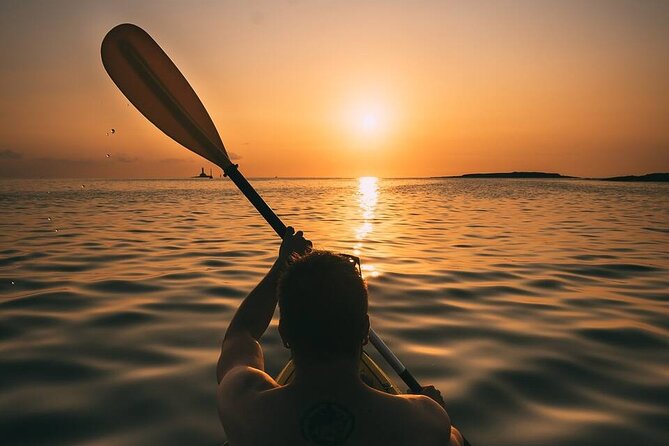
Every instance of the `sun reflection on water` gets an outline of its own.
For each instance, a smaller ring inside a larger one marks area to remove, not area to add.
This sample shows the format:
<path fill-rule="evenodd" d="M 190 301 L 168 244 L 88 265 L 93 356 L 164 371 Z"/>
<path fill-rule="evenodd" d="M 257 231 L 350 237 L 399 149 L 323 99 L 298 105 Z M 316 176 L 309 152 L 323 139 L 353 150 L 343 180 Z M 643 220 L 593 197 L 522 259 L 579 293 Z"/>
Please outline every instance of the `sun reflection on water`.
<path fill-rule="evenodd" d="M 360 256 L 364 243 L 367 237 L 373 230 L 373 226 L 372 222 L 375 216 L 375 210 L 378 199 L 378 177 L 360 177 L 358 180 L 359 184 L 358 197 L 359 204 L 362 212 L 362 223 L 356 230 L 356 241 L 353 251 L 355 255 Z M 372 277 L 378 277 L 380 273 L 373 264 L 367 263 L 363 263 L 361 266 L 364 275 Z"/>

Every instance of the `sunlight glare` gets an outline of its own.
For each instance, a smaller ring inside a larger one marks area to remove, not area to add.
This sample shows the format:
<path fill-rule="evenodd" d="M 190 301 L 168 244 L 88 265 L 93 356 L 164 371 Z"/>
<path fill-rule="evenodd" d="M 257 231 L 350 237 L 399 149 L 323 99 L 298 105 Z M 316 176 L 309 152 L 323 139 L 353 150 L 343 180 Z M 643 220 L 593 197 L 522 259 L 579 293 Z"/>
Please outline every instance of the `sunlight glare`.
<path fill-rule="evenodd" d="M 379 119 L 378 115 L 372 112 L 368 112 L 362 115 L 360 125 L 361 123 L 361 129 L 366 133 L 373 133 L 379 130 Z"/>
<path fill-rule="evenodd" d="M 359 192 L 360 196 L 359 200 L 360 206 L 363 212 L 363 217 L 364 221 L 362 226 L 368 229 L 363 233 L 366 234 L 371 231 L 371 224 L 368 220 L 374 218 L 374 212 L 378 197 L 378 177 L 361 177 L 359 180 Z M 365 237 L 363 235 L 358 237 L 359 240 Z"/>
<path fill-rule="evenodd" d="M 385 113 L 381 107 L 365 106 L 357 109 L 352 116 L 352 123 L 359 135 L 367 138 L 379 136 L 384 131 L 387 124 Z"/>
<path fill-rule="evenodd" d="M 375 210 L 378 199 L 378 177 L 360 177 L 358 180 L 359 205 L 362 212 L 362 221 L 360 225 L 356 230 L 356 238 L 357 242 L 354 246 L 354 253 L 359 256 L 363 247 L 363 243 L 367 237 L 373 230 L 373 226 L 372 221 L 375 216 Z M 365 263 L 362 266 L 364 276 L 378 277 L 380 273 L 373 264 Z"/>

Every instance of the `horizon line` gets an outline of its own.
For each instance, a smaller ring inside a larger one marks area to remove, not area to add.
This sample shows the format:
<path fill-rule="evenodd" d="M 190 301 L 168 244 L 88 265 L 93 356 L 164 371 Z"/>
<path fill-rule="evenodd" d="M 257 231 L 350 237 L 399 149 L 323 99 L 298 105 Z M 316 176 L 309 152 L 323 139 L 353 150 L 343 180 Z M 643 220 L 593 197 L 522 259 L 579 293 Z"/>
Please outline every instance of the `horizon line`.
<path fill-rule="evenodd" d="M 563 174 L 555 172 L 533 171 L 517 171 L 496 172 L 475 172 L 452 175 L 406 176 L 379 176 L 371 175 L 349 176 L 249 176 L 248 179 L 263 180 L 281 179 L 286 180 L 333 180 L 338 179 L 342 180 L 355 179 L 370 177 L 389 180 L 400 179 L 485 179 L 487 178 L 467 178 L 467 176 L 472 175 L 529 174 L 541 174 L 560 175 L 559 177 L 549 178 L 505 178 L 508 179 L 536 179 L 579 180 L 604 179 L 626 177 L 637 177 L 656 174 L 662 174 L 669 175 L 667 172 L 652 172 L 640 174 L 629 174 L 601 177 L 576 176 Z M 10 177 L 0 178 L 0 180 L 113 180 L 138 181 L 161 180 L 196 180 L 200 181 L 213 180 L 220 180 L 226 177 L 201 178 L 195 177 L 156 177 L 144 178 L 138 177 L 134 178 L 114 177 L 28 177 Z M 492 177 L 489 179 L 501 179 Z"/>

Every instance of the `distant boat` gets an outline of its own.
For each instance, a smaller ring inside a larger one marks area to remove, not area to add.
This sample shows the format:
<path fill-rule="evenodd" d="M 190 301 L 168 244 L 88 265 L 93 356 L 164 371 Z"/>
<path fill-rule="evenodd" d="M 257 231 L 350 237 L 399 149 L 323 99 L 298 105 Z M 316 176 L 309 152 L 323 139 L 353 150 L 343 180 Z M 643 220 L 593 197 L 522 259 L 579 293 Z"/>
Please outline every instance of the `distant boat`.
<path fill-rule="evenodd" d="M 206 174 L 203 167 L 201 169 L 201 173 L 198 175 L 191 178 L 205 178 L 212 179 L 213 177 L 211 169 L 210 170 L 210 174 Z"/>

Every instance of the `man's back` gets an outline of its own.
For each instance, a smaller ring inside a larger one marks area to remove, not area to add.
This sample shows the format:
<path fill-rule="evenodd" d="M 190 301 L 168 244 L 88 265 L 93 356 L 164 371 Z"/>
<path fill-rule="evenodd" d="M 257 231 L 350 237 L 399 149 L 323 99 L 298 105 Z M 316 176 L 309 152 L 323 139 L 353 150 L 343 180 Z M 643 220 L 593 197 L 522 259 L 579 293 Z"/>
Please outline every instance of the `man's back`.
<path fill-rule="evenodd" d="M 456 429 L 452 429 L 439 392 L 431 386 L 422 389 L 422 393 L 431 396 L 392 396 L 373 390 L 362 381 L 359 374 L 360 359 L 370 331 L 367 290 L 357 258 L 324 251 L 313 251 L 311 242 L 289 227 L 284 235 L 278 258 L 267 274 L 242 302 L 226 330 L 216 370 L 219 414 L 231 446 L 292 445 L 462 445 L 462 439 Z M 259 340 L 270 324 L 278 302 L 280 307 L 279 334 L 285 347 L 290 349 L 295 367 L 293 382 L 282 387 L 264 371 L 264 356 Z"/>
<path fill-rule="evenodd" d="M 270 377 L 260 370 L 248 368 L 238 368 L 230 372 L 221 383 L 219 394 L 219 409 L 223 426 L 228 436 L 230 446 L 295 445 L 448 445 L 451 434 L 451 427 L 448 415 L 438 404 L 425 396 L 417 395 L 394 396 L 371 389 L 358 379 L 326 380 L 312 381 L 308 378 L 285 386 L 280 386 Z"/>

